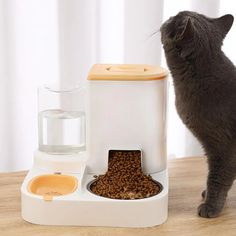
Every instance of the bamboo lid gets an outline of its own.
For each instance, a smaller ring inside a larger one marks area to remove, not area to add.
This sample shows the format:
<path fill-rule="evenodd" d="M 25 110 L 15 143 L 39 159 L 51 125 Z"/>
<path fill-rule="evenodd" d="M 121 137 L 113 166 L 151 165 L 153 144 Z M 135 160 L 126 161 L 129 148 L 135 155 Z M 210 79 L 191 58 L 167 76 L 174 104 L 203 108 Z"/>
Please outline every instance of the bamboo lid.
<path fill-rule="evenodd" d="M 158 66 L 141 64 L 95 64 L 91 69 L 88 76 L 88 80 L 99 80 L 120 81 L 142 81 L 159 80 L 164 79 L 167 77 L 168 73 L 164 68 Z"/>

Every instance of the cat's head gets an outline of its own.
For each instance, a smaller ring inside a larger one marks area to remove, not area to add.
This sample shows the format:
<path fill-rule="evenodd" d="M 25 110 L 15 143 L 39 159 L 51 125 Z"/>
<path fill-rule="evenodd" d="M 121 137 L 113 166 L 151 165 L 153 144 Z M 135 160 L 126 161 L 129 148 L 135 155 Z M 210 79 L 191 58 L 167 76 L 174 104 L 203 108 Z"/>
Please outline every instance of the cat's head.
<path fill-rule="evenodd" d="M 209 18 L 201 14 L 193 12 L 188 11 L 179 12 L 176 16 L 169 18 L 161 27 L 161 40 L 166 53 L 171 52 L 176 54 L 183 58 L 189 57 L 193 54 L 194 50 L 200 52 L 206 52 L 210 50 L 220 50 L 223 40 L 230 29 L 232 25 L 234 20 L 233 16 L 228 14 L 223 16 L 219 18 Z"/>

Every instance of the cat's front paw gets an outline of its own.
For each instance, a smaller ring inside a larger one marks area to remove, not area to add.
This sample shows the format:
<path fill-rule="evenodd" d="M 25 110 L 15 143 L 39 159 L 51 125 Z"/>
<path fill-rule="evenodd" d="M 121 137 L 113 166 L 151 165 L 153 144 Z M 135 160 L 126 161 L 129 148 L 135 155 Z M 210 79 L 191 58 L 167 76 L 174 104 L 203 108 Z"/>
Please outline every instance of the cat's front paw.
<path fill-rule="evenodd" d="M 198 210 L 198 215 L 204 218 L 212 218 L 216 217 L 220 214 L 221 210 L 218 209 L 211 206 L 206 203 L 202 203 L 204 204 L 199 205 Z"/>

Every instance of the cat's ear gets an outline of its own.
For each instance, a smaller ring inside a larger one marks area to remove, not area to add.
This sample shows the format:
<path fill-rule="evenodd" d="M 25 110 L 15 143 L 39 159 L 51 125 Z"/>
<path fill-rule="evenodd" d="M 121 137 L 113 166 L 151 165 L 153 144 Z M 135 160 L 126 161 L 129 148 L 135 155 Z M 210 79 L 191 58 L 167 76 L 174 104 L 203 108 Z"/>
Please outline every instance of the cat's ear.
<path fill-rule="evenodd" d="M 182 32 L 180 36 L 181 39 L 187 39 L 187 40 L 192 38 L 194 34 L 194 31 L 192 23 L 190 18 L 189 17 Z"/>
<path fill-rule="evenodd" d="M 225 15 L 219 18 L 215 19 L 215 23 L 217 26 L 221 31 L 223 33 L 223 37 L 227 36 L 226 35 L 229 31 L 233 23 L 234 19 L 234 17 L 232 15 L 228 14 L 226 15 Z"/>

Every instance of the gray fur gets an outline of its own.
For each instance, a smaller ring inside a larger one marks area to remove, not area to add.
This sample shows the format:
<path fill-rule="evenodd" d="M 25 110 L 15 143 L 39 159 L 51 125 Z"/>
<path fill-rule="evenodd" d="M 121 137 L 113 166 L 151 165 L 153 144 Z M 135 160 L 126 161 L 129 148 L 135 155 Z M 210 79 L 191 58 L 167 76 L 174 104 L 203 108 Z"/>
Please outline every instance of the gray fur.
<path fill-rule="evenodd" d="M 228 15 L 213 19 L 194 12 L 184 11 L 172 17 L 163 24 L 161 28 L 161 32 L 162 42 L 168 66 L 171 72 L 173 78 L 176 97 L 176 107 L 179 115 L 184 123 L 197 138 L 202 145 L 208 158 L 208 175 L 206 191 L 203 192 L 204 202 L 199 206 L 198 211 L 199 215 L 203 217 L 217 217 L 222 210 L 227 196 L 228 191 L 231 187 L 236 176 L 236 69 L 232 62 L 225 55 L 221 49 L 223 40 L 233 24 L 233 15 Z"/>

